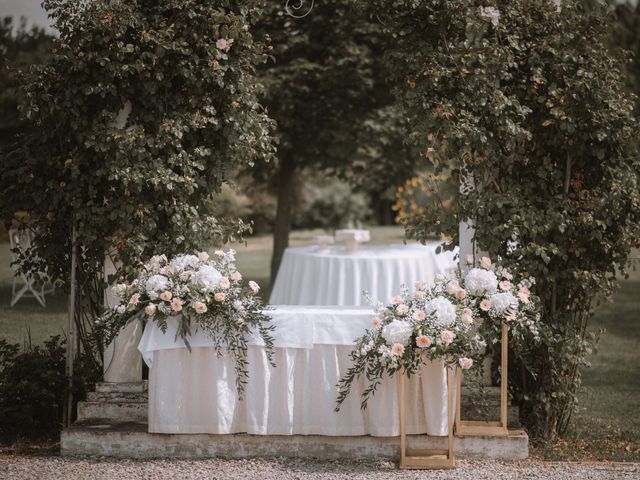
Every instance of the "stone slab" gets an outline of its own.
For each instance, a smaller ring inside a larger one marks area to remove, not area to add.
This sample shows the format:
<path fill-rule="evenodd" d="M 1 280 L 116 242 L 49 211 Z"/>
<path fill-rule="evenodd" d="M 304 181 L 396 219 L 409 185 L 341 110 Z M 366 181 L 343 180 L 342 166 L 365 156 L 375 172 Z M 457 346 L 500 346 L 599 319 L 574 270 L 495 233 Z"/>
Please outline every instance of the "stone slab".
<path fill-rule="evenodd" d="M 147 402 L 88 402 L 78 402 L 77 409 L 77 421 L 83 423 L 90 421 L 95 424 L 98 421 L 109 424 L 115 423 L 138 422 L 147 422 L 148 416 L 148 406 Z"/>
<path fill-rule="evenodd" d="M 144 381 L 140 382 L 101 382 L 96 384 L 96 392 L 103 393 L 119 392 L 124 393 L 146 392 L 148 389 L 148 381 Z"/>
<path fill-rule="evenodd" d="M 270 436 L 241 434 L 223 435 L 199 434 L 148 434 L 146 424 L 94 425 L 75 425 L 64 430 L 61 435 L 61 454 L 65 456 L 90 455 L 130 458 L 202 458 L 293 457 L 311 457 L 325 459 L 332 459 L 352 457 L 377 459 L 382 457 L 397 459 L 399 455 L 399 437 L 347 436 L 335 437 L 312 435 Z M 456 437 L 454 443 L 456 455 L 461 458 L 482 458 L 506 460 L 520 460 L 528 457 L 528 435 L 522 430 L 511 430 L 508 437 Z M 429 437 L 422 435 L 409 436 L 410 448 L 445 448 L 446 437 Z"/>

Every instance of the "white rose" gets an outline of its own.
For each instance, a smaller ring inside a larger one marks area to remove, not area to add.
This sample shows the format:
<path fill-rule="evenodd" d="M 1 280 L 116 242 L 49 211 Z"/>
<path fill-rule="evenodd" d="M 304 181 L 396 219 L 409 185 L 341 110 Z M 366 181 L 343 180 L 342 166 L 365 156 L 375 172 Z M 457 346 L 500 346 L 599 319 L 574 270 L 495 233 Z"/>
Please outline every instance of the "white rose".
<path fill-rule="evenodd" d="M 198 253 L 198 258 L 201 262 L 205 262 L 209 260 L 209 258 L 210 258 L 208 253 L 203 251 Z"/>
<path fill-rule="evenodd" d="M 119 283 L 119 284 L 114 285 L 112 289 L 113 293 L 120 298 L 122 298 L 125 294 L 127 289 L 127 285 L 123 283 Z"/>
<path fill-rule="evenodd" d="M 494 272 L 480 268 L 474 268 L 469 270 L 465 278 L 465 288 L 470 295 L 478 295 L 491 294 L 496 292 L 498 285 L 498 281 Z"/>
<path fill-rule="evenodd" d="M 399 320 L 394 320 L 382 328 L 382 336 L 389 345 L 393 345 L 399 343 L 406 346 L 407 345 L 412 334 L 412 328 L 410 322 Z"/>
<path fill-rule="evenodd" d="M 434 314 L 435 318 L 435 324 L 439 326 L 449 326 L 456 322 L 456 309 L 452 302 L 443 297 L 436 297 L 425 303 L 425 312 L 428 314 Z"/>

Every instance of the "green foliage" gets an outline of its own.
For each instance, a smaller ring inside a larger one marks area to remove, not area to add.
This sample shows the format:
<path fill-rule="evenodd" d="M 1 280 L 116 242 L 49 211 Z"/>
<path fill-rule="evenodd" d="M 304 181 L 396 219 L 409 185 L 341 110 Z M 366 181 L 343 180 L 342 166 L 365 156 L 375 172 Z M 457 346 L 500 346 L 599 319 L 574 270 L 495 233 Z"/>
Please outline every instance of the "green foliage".
<path fill-rule="evenodd" d="M 456 240 L 459 222 L 473 218 L 479 248 L 500 256 L 508 267 L 535 277 L 544 308 L 540 333 L 545 341 L 514 362 L 511 383 L 532 434 L 548 439 L 565 430 L 576 402 L 580 367 L 586 365 L 594 337 L 586 327 L 596 302 L 613 291 L 617 274 L 624 273 L 629 253 L 640 237 L 639 163 L 634 140 L 638 127 L 631 113 L 635 99 L 623 91 L 622 62 L 606 50 L 607 23 L 602 9 L 585 10 L 580 2 L 563 1 L 560 10 L 549 0 L 514 0 L 499 2 L 500 16 L 495 25 L 480 12 L 489 2 L 453 0 L 396 1 L 392 9 L 382 10 L 382 2 L 371 2 L 394 41 L 386 55 L 396 75 L 397 94 L 410 120 L 409 138 L 421 149 L 425 159 L 435 165 L 436 173 L 451 170 L 453 177 L 465 185 L 451 215 L 439 216 L 434 211 L 414 218 L 407 225 L 407 236 L 423 240 L 431 231 Z"/>
<path fill-rule="evenodd" d="M 7 223 L 18 209 L 29 211 L 30 225 L 36 232 L 35 246 L 23 263 L 24 269 L 46 270 L 53 278 L 69 280 L 72 225 L 76 227 L 81 258 L 79 264 L 82 311 L 95 315 L 101 306 L 101 272 L 105 251 L 129 266 L 134 266 L 151 253 L 161 251 L 171 254 L 237 238 L 247 227 L 234 219 L 218 219 L 205 209 L 208 200 L 227 179 L 230 169 L 268 157 L 273 151 L 269 134 L 272 125 L 257 100 L 259 88 L 253 69 L 267 58 L 262 44 L 254 42 L 248 22 L 259 12 L 255 1 L 107 1 L 48 0 L 44 2 L 58 32 L 51 60 L 28 76 L 23 113 L 33 127 L 32 133 L 18 141 L 14 150 L 4 156 L 5 163 L 0 190 L 0 210 Z"/>
<path fill-rule="evenodd" d="M 367 196 L 361 192 L 356 192 L 348 183 L 335 179 L 306 177 L 300 195 L 300 201 L 295 210 L 294 225 L 298 228 L 308 229 L 319 228 L 330 230 L 358 225 L 367 219 L 371 213 Z"/>
<path fill-rule="evenodd" d="M 8 344 L 5 339 L 0 340 L 0 410 L 3 414 L 0 418 L 0 441 L 12 441 L 20 437 L 39 439 L 51 438 L 57 435 L 62 424 L 62 417 L 64 406 L 63 399 L 66 386 L 65 373 L 65 345 L 60 336 L 53 336 L 41 346 L 27 346 L 22 352 L 18 344 Z M 84 380 L 95 381 L 98 373 L 85 362 L 78 360 L 75 366 L 74 399 L 83 398 L 87 389 Z"/>
<path fill-rule="evenodd" d="M 27 139 L 24 162 L 13 171 L 5 196 L 14 202 L 3 202 L 5 215 L 11 215 L 10 207 L 18 205 L 29 211 L 40 233 L 39 252 L 56 275 L 65 272 L 71 222 L 78 226 L 79 242 L 88 258 L 101 258 L 106 250 L 118 245 L 118 255 L 129 263 L 152 250 L 189 249 L 209 238 L 220 240 L 234 231 L 199 209 L 200 204 L 226 180 L 230 167 L 265 157 L 271 150 L 267 133 L 270 124 L 256 100 L 257 85 L 252 74 L 254 66 L 265 59 L 262 45 L 254 43 L 248 28 L 248 15 L 255 12 L 248 2 L 221 2 L 216 7 L 208 2 L 92 2 L 85 4 L 62 0 L 44 2 L 54 18 L 61 37 L 56 41 L 53 60 L 35 73 L 27 87 L 28 102 L 24 113 L 38 128 L 38 134 Z M 130 106 L 130 112 L 122 129 L 117 125 L 119 114 Z M 231 46 L 216 47 L 221 38 Z"/>
<path fill-rule="evenodd" d="M 27 30 L 25 19 L 22 19 L 19 25 L 15 25 L 14 20 L 10 17 L 0 18 L 0 147 L 10 143 L 13 136 L 26 128 L 26 124 L 19 117 L 18 105 L 24 100 L 24 93 L 20 87 L 21 74 L 29 69 L 31 65 L 39 64 L 46 60 L 52 43 L 52 37 L 43 29 L 34 26 Z"/>

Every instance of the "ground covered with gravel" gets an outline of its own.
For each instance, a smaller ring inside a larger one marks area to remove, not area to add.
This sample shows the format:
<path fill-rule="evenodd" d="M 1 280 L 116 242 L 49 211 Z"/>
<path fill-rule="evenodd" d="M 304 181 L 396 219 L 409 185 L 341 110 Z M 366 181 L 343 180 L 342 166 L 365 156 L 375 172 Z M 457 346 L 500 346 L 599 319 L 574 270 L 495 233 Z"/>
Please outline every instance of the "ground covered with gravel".
<path fill-rule="evenodd" d="M 394 462 L 347 461 L 325 461 L 305 459 L 195 460 L 128 460 L 90 457 L 76 458 L 65 458 L 57 456 L 0 456 L 0 480 L 42 480 L 51 479 L 80 480 L 172 479 L 258 479 L 262 480 L 291 479 L 301 480 L 312 479 L 324 480 L 345 479 L 355 480 L 398 479 L 454 479 L 458 480 L 505 479 L 573 479 L 577 480 L 640 479 L 640 464 L 602 463 L 551 463 L 536 461 L 502 462 L 479 460 L 469 461 L 459 460 L 457 469 L 432 471 L 399 470 Z"/>

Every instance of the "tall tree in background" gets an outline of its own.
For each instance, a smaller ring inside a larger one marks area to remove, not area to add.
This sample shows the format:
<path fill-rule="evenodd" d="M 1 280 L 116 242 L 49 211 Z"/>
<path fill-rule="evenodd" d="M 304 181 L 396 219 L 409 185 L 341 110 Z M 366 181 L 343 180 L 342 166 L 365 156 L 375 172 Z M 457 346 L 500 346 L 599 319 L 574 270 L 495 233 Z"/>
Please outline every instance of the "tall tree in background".
<path fill-rule="evenodd" d="M 275 278 L 284 250 L 288 244 L 294 206 L 297 179 L 303 170 L 308 169 L 333 174 L 349 176 L 347 170 L 356 163 L 364 172 L 371 159 L 390 162 L 383 154 L 385 142 L 382 138 L 392 133 L 376 126 L 397 121 L 388 106 L 393 101 L 385 77 L 385 70 L 381 61 L 382 41 L 380 25 L 354 10 L 349 0 L 332 0 L 317 3 L 307 16 L 293 19 L 285 10 L 284 1 L 271 1 L 255 31 L 271 37 L 273 62 L 260 69 L 260 77 L 266 88 L 266 103 L 269 115 L 277 121 L 278 152 L 276 161 L 270 165 L 264 165 L 252 172 L 257 178 L 269 180 L 277 190 L 277 209 L 274 230 L 274 247 L 271 268 L 271 279 Z M 371 150 L 362 150 L 361 145 L 371 143 Z M 382 147 L 377 149 L 372 146 L 377 140 Z"/>

